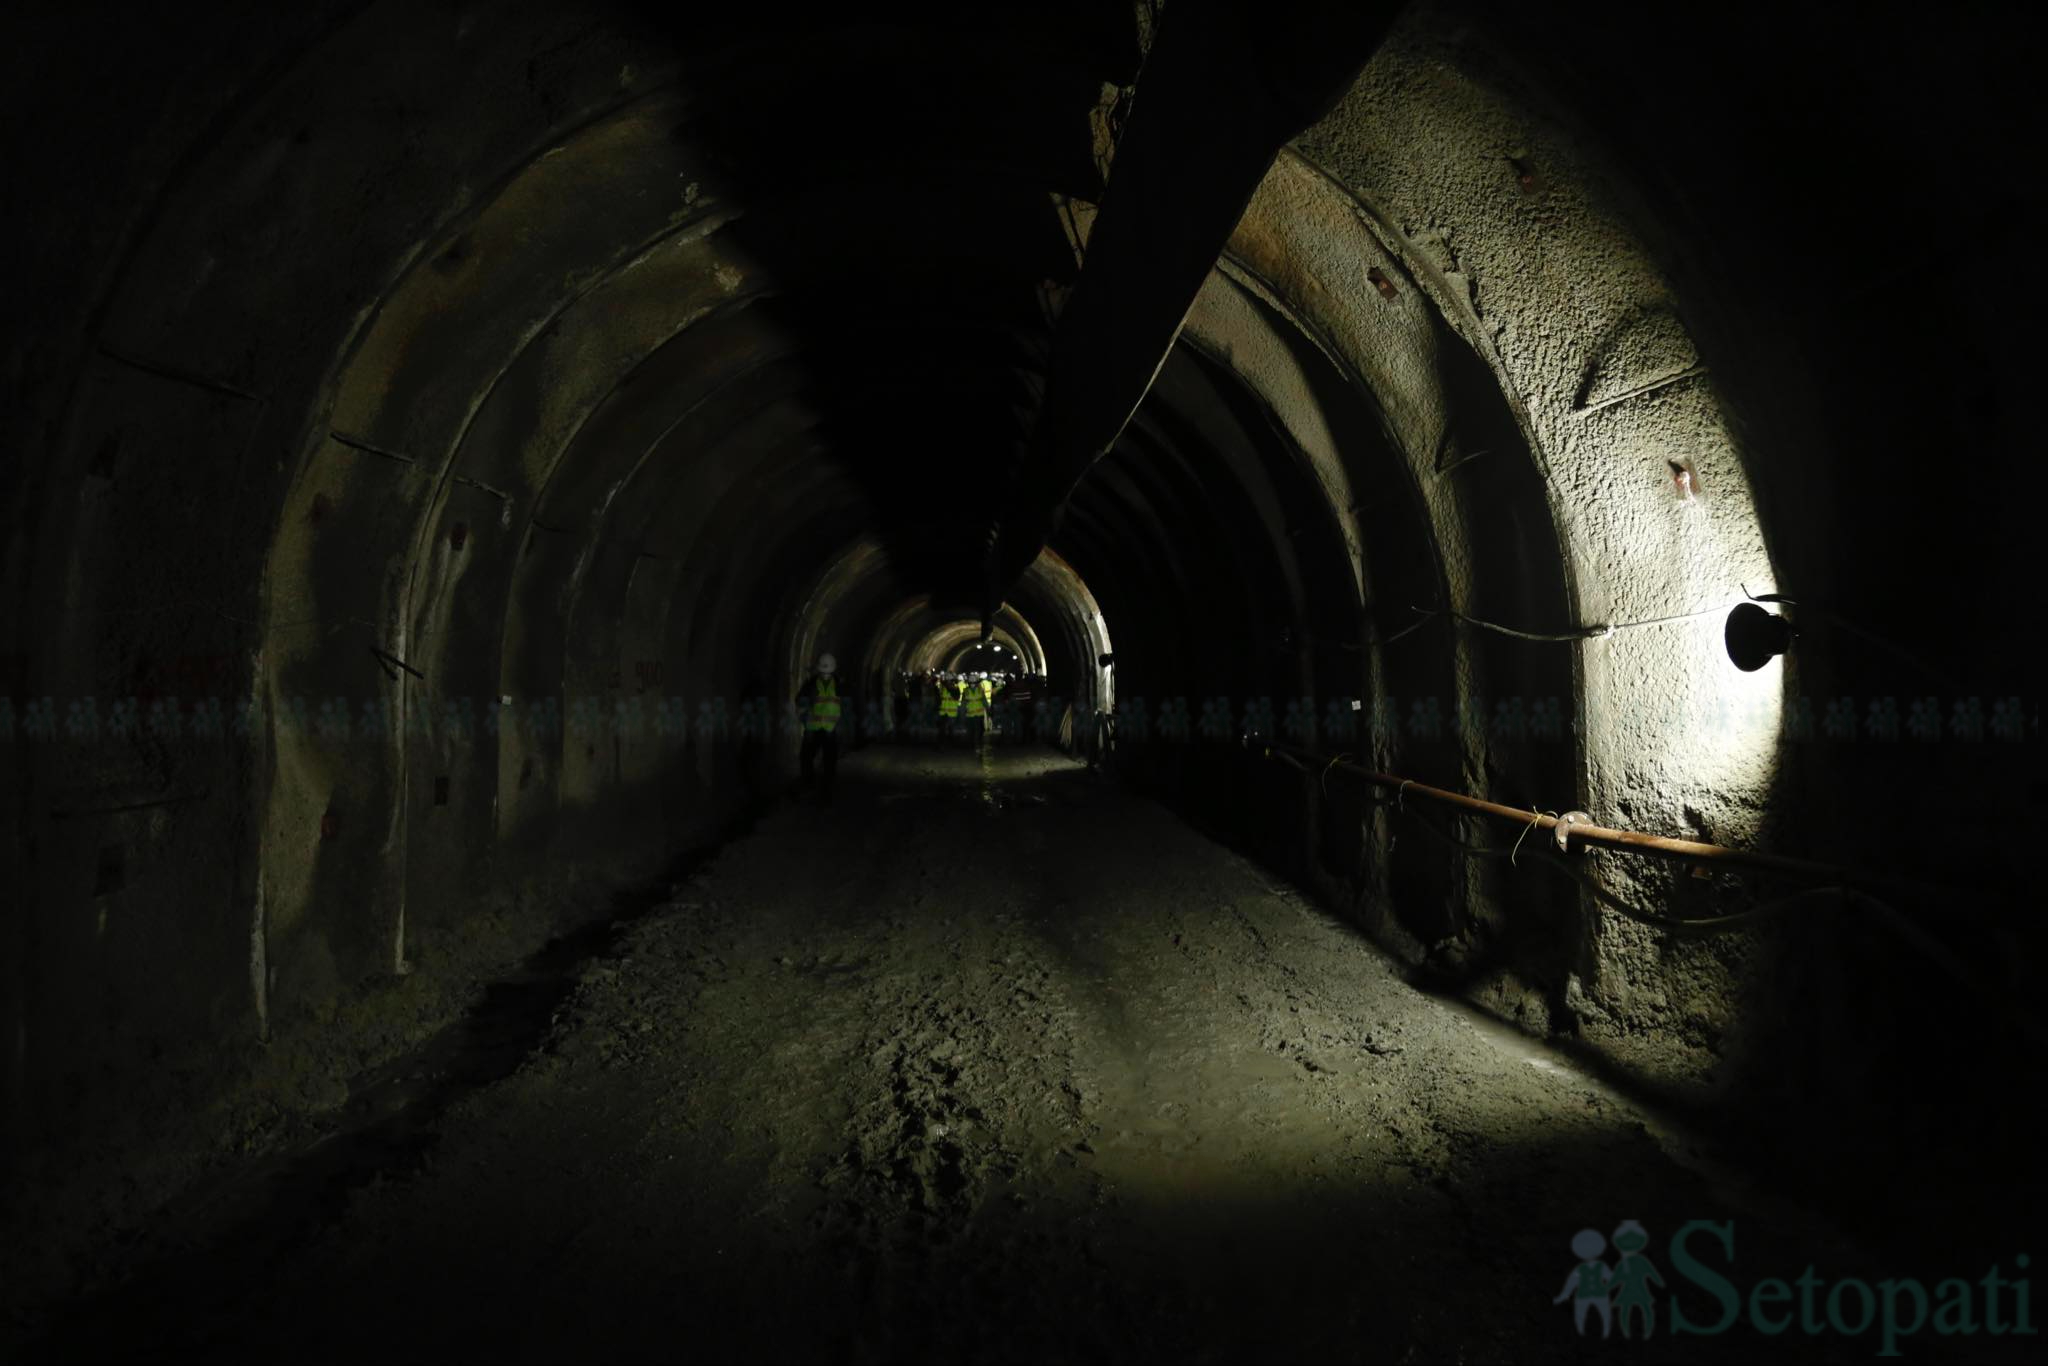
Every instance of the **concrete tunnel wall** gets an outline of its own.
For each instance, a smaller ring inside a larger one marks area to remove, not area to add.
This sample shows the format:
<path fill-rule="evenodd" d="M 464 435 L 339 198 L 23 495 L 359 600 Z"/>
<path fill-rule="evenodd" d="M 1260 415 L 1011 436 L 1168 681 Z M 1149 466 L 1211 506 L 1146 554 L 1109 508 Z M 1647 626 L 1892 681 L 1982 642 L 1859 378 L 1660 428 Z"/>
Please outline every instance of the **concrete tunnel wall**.
<path fill-rule="evenodd" d="M 335 1079 L 420 1037 L 482 979 L 717 833 L 790 770 L 788 745 L 718 737 L 706 707 L 780 706 L 819 649 L 833 649 L 866 696 L 968 639 L 973 531 L 1030 419 L 1058 301 L 1077 273 L 1153 11 L 1094 5 L 770 31 L 734 17 L 681 30 L 634 8 L 446 9 L 366 5 L 188 18 L 218 40 L 180 76 L 146 61 L 153 20 L 138 14 L 108 59 L 47 17 L 48 73 L 23 79 L 64 139 L 27 161 L 50 261 L 8 351 L 13 410 L 6 629 L 15 737 L 4 836 L 21 901 L 8 938 L 6 1088 L 10 1152 L 69 1230 L 132 1216 L 204 1165 L 338 1099 Z M 1939 870 L 1856 817 L 1855 792 L 1966 778 L 2022 808 L 2026 793 L 1975 759 L 1794 744 L 1795 707 L 1875 667 L 1854 641 L 1809 631 L 1793 657 L 1744 675 L 1720 651 L 1721 612 L 1744 592 L 1831 595 L 1853 613 L 1911 590 L 1874 572 L 1914 499 L 1858 472 L 1877 463 L 1834 318 L 1783 319 L 1789 283 L 1767 224 L 1787 190 L 1725 169 L 1761 130 L 1705 117 L 1716 38 L 1633 76 L 1619 29 L 1447 0 L 1411 6 L 1342 104 L 1278 158 L 1201 293 L 1150 394 L 996 624 L 1082 716 L 1187 698 L 1359 700 L 1361 718 L 1436 704 L 1443 729 L 1330 743 L 1419 780 L 1646 830 Z M 1408 837 L 1394 813 L 1228 745 L 1145 743 L 1126 725 L 1122 773 L 1310 884 L 1399 956 L 1535 1031 L 1572 1034 L 1640 1081 L 1697 1103 L 1838 1105 L 1862 1093 L 1900 984 L 1942 999 L 1885 941 L 1832 912 L 1684 942 L 1629 918 L 1762 894 L 1612 857 L 1593 864 L 1603 894 Z M 1984 608 L 1948 603 L 1917 641 L 1998 696 L 2025 692 Z M 31 705 L 99 698 L 100 741 L 27 741 Z M 1615 623 L 1612 635 L 1537 644 L 1415 615 L 1415 607 L 1554 632 Z M 1556 738 L 1491 723 L 1507 700 L 1556 709 Z M 114 82 L 154 114 L 142 134 L 92 106 Z M 1946 836 L 1997 868 L 1995 834 L 1937 815 Z M 1641 117 L 1594 127 L 1586 72 Z M 1996 578 L 1985 549 L 1950 548 L 1951 578 Z"/>

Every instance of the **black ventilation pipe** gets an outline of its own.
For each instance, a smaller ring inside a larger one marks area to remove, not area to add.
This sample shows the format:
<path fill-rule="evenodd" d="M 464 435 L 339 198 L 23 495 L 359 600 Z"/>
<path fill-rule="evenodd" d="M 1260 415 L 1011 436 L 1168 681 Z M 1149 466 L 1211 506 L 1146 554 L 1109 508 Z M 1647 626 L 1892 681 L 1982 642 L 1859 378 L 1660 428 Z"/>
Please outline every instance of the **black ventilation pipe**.
<path fill-rule="evenodd" d="M 1204 280 L 1282 146 L 1335 107 L 1389 29 L 1397 7 L 1374 0 L 1282 0 L 1254 5 L 1238 0 L 1175 0 L 1167 9 L 1141 75 L 1080 274 L 1056 328 L 1043 401 L 1023 453 L 1009 474 L 997 521 L 985 531 L 984 637 L 1004 597 L 1056 530 L 1062 508 L 1086 470 L 1111 447 L 1152 384 Z"/>

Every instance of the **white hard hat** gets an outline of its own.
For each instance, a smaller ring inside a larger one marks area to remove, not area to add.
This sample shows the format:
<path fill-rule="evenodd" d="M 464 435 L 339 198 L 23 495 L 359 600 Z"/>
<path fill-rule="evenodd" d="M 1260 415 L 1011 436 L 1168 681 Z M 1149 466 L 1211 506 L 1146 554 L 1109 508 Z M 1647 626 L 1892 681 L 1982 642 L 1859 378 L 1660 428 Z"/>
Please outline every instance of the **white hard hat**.
<path fill-rule="evenodd" d="M 836 657 L 830 653 L 824 653 L 819 656 L 817 666 L 819 674 L 830 675 L 836 671 Z"/>

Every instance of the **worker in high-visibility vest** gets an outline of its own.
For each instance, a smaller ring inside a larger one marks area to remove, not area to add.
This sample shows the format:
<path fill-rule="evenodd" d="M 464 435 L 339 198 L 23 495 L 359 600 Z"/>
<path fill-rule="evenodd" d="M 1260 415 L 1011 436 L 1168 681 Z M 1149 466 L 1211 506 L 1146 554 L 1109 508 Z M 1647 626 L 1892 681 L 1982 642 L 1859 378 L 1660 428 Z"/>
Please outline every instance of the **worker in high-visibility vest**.
<path fill-rule="evenodd" d="M 984 746 L 987 732 L 988 693 L 985 689 L 986 681 L 984 677 L 978 676 L 967 681 L 963 690 L 963 710 L 967 719 L 970 742 L 978 749 Z"/>
<path fill-rule="evenodd" d="M 938 708 L 938 732 L 940 743 L 949 743 L 954 722 L 960 711 L 960 694 L 955 685 L 942 676 L 937 680 Z"/>
<path fill-rule="evenodd" d="M 815 673 L 806 681 L 798 696 L 799 713 L 803 720 L 804 729 L 800 752 L 800 788 L 807 793 L 814 785 L 814 763 L 822 757 L 822 782 L 818 784 L 821 803 L 830 804 L 835 773 L 838 745 L 836 730 L 841 716 L 842 701 L 836 674 L 836 659 L 831 653 L 819 655 Z"/>

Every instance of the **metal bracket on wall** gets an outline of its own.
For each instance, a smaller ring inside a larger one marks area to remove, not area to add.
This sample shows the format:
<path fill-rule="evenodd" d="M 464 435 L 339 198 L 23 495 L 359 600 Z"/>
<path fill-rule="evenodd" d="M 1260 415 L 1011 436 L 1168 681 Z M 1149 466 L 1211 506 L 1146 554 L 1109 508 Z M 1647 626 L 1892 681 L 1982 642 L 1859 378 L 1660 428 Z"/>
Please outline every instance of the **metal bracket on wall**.
<path fill-rule="evenodd" d="M 388 679 L 395 682 L 399 679 L 399 669 L 423 681 L 426 677 L 423 672 L 408 664 L 394 655 L 373 645 L 368 648 L 384 669 Z"/>
<path fill-rule="evenodd" d="M 1490 449 L 1482 449 L 1458 455 L 1446 463 L 1440 458 L 1434 472 L 1440 478 L 1473 460 L 1491 453 Z M 1454 447 L 1447 444 L 1443 454 L 1449 454 Z"/>
<path fill-rule="evenodd" d="M 402 464 L 416 465 L 420 463 L 417 459 L 377 445 L 338 430 L 330 430 L 330 437 L 340 445 Z"/>
<path fill-rule="evenodd" d="M 541 521 L 537 517 L 529 519 L 529 533 L 522 544 L 521 551 L 522 556 L 532 549 L 536 532 L 565 535 L 573 534 L 569 528 L 551 525 Z M 509 503 L 506 510 L 509 514 Z"/>
<path fill-rule="evenodd" d="M 102 342 L 96 345 L 101 354 L 124 366 L 165 379 L 251 402 L 262 402 L 261 396 L 235 385 L 172 366 L 143 360 L 127 354 Z"/>
<path fill-rule="evenodd" d="M 1710 369 L 1704 364 L 1696 364 L 1677 372 L 1660 378 L 1623 393 L 1574 407 L 1571 411 L 1572 417 L 1581 417 L 1633 399 L 1655 393 L 1684 381 L 1708 374 Z"/>
<path fill-rule="evenodd" d="M 507 503 L 511 502 L 511 494 L 483 482 L 467 476 L 457 474 L 449 476 L 453 482 L 468 487 L 474 488 Z"/>
<path fill-rule="evenodd" d="M 47 814 L 53 821 L 123 813 L 182 804 L 204 800 L 210 796 L 210 788 L 203 787 L 194 791 L 145 800 L 104 806 L 52 809 Z"/>

